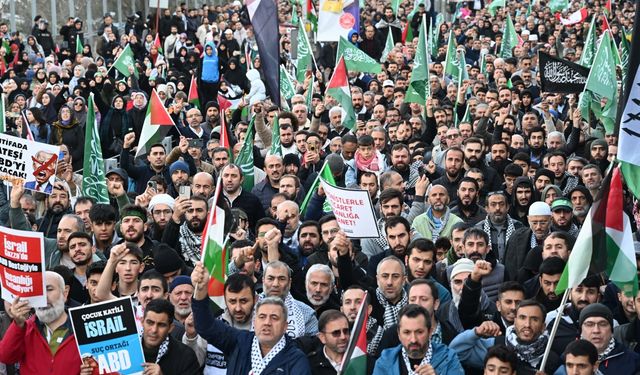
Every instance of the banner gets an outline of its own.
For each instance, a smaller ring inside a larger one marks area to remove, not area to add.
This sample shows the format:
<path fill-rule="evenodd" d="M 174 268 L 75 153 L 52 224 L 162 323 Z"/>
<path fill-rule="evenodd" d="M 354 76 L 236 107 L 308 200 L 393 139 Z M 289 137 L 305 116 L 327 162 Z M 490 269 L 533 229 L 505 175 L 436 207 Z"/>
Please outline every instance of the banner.
<path fill-rule="evenodd" d="M 138 334 L 132 302 L 130 297 L 124 297 L 119 299 L 68 309 L 80 355 L 84 363 L 90 363 L 94 369 L 98 369 L 98 374 L 142 374 L 144 369 L 141 364 L 145 362 L 140 338 Z"/>
<path fill-rule="evenodd" d="M 368 191 L 364 190 L 360 190 L 348 189 L 331 185 L 324 179 L 320 177 L 323 189 L 330 204 L 339 226 L 349 238 L 378 238 L 380 235 L 376 221 L 372 203 Z"/>
<path fill-rule="evenodd" d="M 351 30 L 359 30 L 359 0 L 320 0 L 319 5 L 319 13 L 317 35 L 317 41 L 338 41 L 341 36 L 347 38 Z"/>
<path fill-rule="evenodd" d="M 5 134 L 0 134 L 0 180 L 12 181 L 17 178 L 23 180 L 26 189 L 42 192 L 46 194 L 50 194 L 52 190 L 56 172 L 60 150 L 59 146 L 55 146 L 12 136 Z"/>
<path fill-rule="evenodd" d="M 44 278 L 45 264 L 43 232 L 21 231 L 0 226 L 0 247 L 0 270 L 1 296 L 3 300 L 12 303 L 16 297 L 28 300 L 31 307 L 47 307 L 45 276 Z"/>
<path fill-rule="evenodd" d="M 543 52 L 539 52 L 539 69 L 541 80 L 541 91 L 546 92 L 569 93 L 578 93 L 583 91 L 586 83 L 589 72 L 589 68 L 580 65 L 563 59 L 552 56 Z"/>

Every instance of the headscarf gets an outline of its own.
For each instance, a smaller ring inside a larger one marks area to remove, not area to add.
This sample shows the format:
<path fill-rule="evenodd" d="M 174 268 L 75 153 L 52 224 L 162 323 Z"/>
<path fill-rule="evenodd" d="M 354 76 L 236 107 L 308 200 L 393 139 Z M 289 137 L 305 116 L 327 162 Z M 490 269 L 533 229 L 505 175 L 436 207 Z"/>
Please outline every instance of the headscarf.
<path fill-rule="evenodd" d="M 202 59 L 202 65 L 201 80 L 207 83 L 217 83 L 219 80 L 219 73 L 218 56 L 213 42 L 207 42 L 205 48 L 205 52 Z M 211 48 L 211 54 L 207 54 L 207 48 Z"/>

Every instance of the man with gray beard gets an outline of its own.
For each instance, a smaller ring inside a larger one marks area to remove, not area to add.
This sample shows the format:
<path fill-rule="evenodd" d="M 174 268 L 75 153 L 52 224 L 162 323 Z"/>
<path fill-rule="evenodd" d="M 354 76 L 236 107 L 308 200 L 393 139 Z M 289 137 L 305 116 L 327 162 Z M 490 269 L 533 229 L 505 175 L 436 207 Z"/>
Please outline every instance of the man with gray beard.
<path fill-rule="evenodd" d="M 21 374 L 52 373 L 79 374 L 82 362 L 76 347 L 75 340 L 69 317 L 65 311 L 65 285 L 63 277 L 53 271 L 46 271 L 45 275 L 47 306 L 35 308 L 36 315 L 29 317 L 31 306 L 27 300 L 16 298 L 13 303 L 9 305 L 7 311 L 13 322 L 0 342 L 0 363 L 19 363 Z"/>
<path fill-rule="evenodd" d="M 574 221 L 580 229 L 584 221 L 593 202 L 593 198 L 588 188 L 582 185 L 578 185 L 573 189 L 569 192 L 568 196 L 573 206 L 573 213 Z"/>
<path fill-rule="evenodd" d="M 340 306 L 338 296 L 334 293 L 335 289 L 335 276 L 329 266 L 322 264 L 313 264 L 306 273 L 306 297 L 311 307 L 315 310 L 316 316 L 318 319 L 324 311 L 331 310 L 339 310 Z"/>

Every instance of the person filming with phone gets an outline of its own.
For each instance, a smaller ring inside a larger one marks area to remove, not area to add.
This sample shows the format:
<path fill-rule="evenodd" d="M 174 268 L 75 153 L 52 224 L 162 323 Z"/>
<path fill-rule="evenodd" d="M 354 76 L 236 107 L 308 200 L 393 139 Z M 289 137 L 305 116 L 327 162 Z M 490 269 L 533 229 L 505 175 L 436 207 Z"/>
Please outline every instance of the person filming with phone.
<path fill-rule="evenodd" d="M 161 241 L 177 251 L 188 266 L 193 267 L 196 262 L 200 260 L 202 234 L 207 219 L 208 205 L 206 198 L 199 195 L 188 196 L 184 190 L 175 201 L 172 217 L 165 227 Z"/>

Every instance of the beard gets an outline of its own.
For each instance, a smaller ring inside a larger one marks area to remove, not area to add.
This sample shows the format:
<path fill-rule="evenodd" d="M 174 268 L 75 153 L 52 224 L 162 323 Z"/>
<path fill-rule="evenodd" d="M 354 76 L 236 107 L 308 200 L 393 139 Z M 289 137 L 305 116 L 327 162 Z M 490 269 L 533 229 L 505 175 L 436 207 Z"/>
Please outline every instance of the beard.
<path fill-rule="evenodd" d="M 588 213 L 589 207 L 584 207 L 586 208 L 574 208 L 573 211 L 573 215 L 579 217 L 586 217 L 586 216 Z"/>
<path fill-rule="evenodd" d="M 78 261 L 72 260 L 73 263 L 77 266 L 84 266 L 88 264 L 89 264 L 92 259 L 92 255 L 89 255 L 88 257 L 82 260 Z"/>
<path fill-rule="evenodd" d="M 316 300 L 311 297 L 313 297 L 313 293 L 311 293 L 308 291 L 306 291 L 306 294 L 307 298 L 311 304 L 312 305 L 315 307 L 318 307 L 324 305 L 328 300 L 330 295 L 323 296 L 323 297 L 320 301 L 316 301 Z"/>
<path fill-rule="evenodd" d="M 192 311 L 192 308 L 190 307 L 184 308 L 180 308 L 176 307 L 175 310 L 176 314 L 180 316 L 185 317 L 190 315 Z"/>
<path fill-rule="evenodd" d="M 59 214 L 65 211 L 65 210 L 64 206 L 60 203 L 55 203 L 51 208 L 51 212 L 54 214 Z"/>
<path fill-rule="evenodd" d="M 469 167 L 479 167 L 481 164 L 481 158 L 475 159 L 470 159 L 466 157 L 464 159 L 467 165 L 469 165 Z"/>
<path fill-rule="evenodd" d="M 59 300 L 50 305 L 47 305 L 47 307 L 40 307 L 36 309 L 36 316 L 42 323 L 47 324 L 51 323 L 60 317 L 64 311 L 64 301 L 62 297 Z"/>
<path fill-rule="evenodd" d="M 494 168 L 500 175 L 504 174 L 504 170 L 507 165 L 511 163 L 506 159 L 502 160 L 495 160 L 491 161 L 490 166 Z"/>
<path fill-rule="evenodd" d="M 281 146 L 286 148 L 290 148 L 293 144 L 294 142 L 292 141 L 288 143 L 281 142 Z"/>
<path fill-rule="evenodd" d="M 459 206 L 462 210 L 469 211 L 470 211 L 476 207 L 476 205 L 475 200 L 470 201 L 470 203 L 468 204 L 463 203 L 463 200 L 459 200 Z"/>
<path fill-rule="evenodd" d="M 196 219 L 191 219 L 193 220 L 186 221 L 187 227 L 190 231 L 196 234 L 202 232 L 204 228 L 205 221 L 204 220 Z"/>
<path fill-rule="evenodd" d="M 456 307 L 456 309 L 459 305 L 461 300 L 461 294 L 458 294 L 452 291 L 452 301 Z"/>

